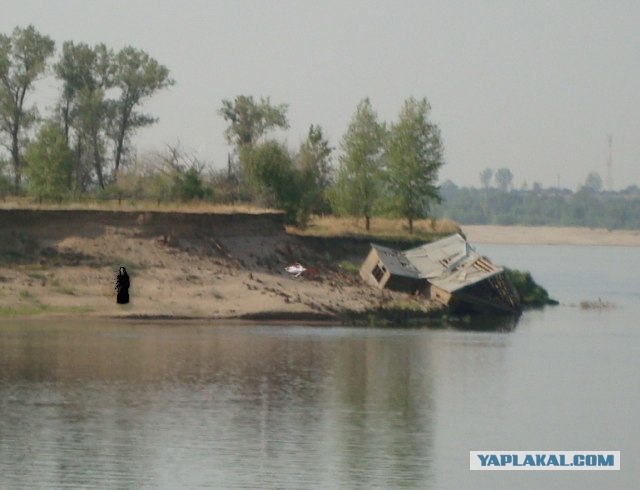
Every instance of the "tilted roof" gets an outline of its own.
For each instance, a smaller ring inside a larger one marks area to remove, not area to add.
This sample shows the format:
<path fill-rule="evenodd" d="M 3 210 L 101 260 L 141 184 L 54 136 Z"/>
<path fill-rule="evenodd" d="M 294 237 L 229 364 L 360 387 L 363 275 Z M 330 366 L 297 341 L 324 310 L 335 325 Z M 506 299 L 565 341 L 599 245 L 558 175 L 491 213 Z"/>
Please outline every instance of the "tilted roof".
<path fill-rule="evenodd" d="M 390 271 L 392 275 L 400 276 L 417 279 L 420 277 L 418 271 L 404 255 L 402 252 L 389 248 L 373 244 L 372 243 L 372 248 L 376 250 L 379 258 L 383 263 L 386 268 Z"/>
<path fill-rule="evenodd" d="M 471 245 L 459 233 L 446 238 L 401 252 L 381 246 L 371 245 L 377 250 L 382 261 L 392 274 L 415 278 L 425 279 L 430 283 L 448 292 L 453 292 L 481 281 L 503 272 L 503 268 L 494 265 L 487 259 L 479 255 Z"/>
<path fill-rule="evenodd" d="M 402 252 L 417 270 L 421 278 L 425 278 L 431 283 L 449 292 L 455 291 L 493 276 L 503 271 L 501 267 L 496 266 L 487 259 L 479 255 L 471 245 L 459 233 L 440 240 Z"/>

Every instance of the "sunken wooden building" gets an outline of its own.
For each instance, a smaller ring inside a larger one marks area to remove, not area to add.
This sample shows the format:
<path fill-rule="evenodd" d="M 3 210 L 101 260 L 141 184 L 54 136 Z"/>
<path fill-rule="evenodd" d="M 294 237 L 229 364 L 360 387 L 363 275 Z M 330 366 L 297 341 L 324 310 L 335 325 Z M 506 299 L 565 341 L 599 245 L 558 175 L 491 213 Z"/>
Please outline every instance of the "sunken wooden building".
<path fill-rule="evenodd" d="M 443 239 L 404 251 L 400 251 L 373 244 L 370 252 L 360 269 L 360 275 L 367 283 L 379 288 L 406 292 L 412 294 L 419 294 L 447 305 L 454 311 L 460 312 L 497 313 L 519 314 L 521 310 L 520 299 L 515 289 L 508 279 L 503 268 L 492 264 L 487 258 L 480 256 L 470 244 L 458 233 Z"/>

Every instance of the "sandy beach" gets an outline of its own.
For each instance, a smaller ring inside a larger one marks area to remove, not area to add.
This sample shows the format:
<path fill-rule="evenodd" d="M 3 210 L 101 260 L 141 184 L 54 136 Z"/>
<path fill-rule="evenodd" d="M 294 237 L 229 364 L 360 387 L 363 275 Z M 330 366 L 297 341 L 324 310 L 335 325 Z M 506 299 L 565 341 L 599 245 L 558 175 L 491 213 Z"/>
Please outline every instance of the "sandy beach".
<path fill-rule="evenodd" d="M 335 322 L 382 307 L 394 308 L 396 303 L 415 303 L 414 307 L 429 310 L 428 300 L 409 297 L 405 294 L 378 290 L 365 285 L 354 271 L 341 269 L 345 259 L 358 266 L 368 250 L 350 255 L 331 246 L 313 247 L 313 240 L 285 233 L 282 215 L 273 213 L 227 215 L 137 212 L 0 210 L 0 315 L 83 315 L 88 316 L 171 319 L 180 318 L 323 321 Z M 126 266 L 131 278 L 131 303 L 117 306 L 114 286 L 115 273 L 120 265 Z M 308 269 L 300 278 L 286 272 L 285 267 L 296 262 L 304 264 Z"/>
<path fill-rule="evenodd" d="M 320 238 L 286 233 L 281 214 L 208 214 L 198 213 L 71 210 L 0 210 L 0 316 L 27 316 L 76 315 L 140 319 L 172 319 L 205 318 L 211 320 L 341 322 L 382 309 L 430 312 L 440 307 L 422 298 L 373 288 L 363 283 L 356 272 L 369 250 L 369 240 L 342 237 Z M 612 231 L 592 229 L 540 227 L 465 226 L 461 228 L 471 243 L 546 245 L 595 245 L 640 246 L 640 231 Z M 114 285 L 115 273 L 120 265 L 126 266 L 131 277 L 131 302 L 126 305 L 116 305 Z M 298 278 L 286 273 L 285 266 L 301 262 L 309 270 Z"/>
<path fill-rule="evenodd" d="M 624 246 L 633 247 L 640 246 L 640 230 L 611 230 L 586 228 L 552 227 L 499 226 L 489 225 L 463 225 L 461 229 L 471 243 L 503 244 L 510 245 L 567 245 L 590 246 Z"/>

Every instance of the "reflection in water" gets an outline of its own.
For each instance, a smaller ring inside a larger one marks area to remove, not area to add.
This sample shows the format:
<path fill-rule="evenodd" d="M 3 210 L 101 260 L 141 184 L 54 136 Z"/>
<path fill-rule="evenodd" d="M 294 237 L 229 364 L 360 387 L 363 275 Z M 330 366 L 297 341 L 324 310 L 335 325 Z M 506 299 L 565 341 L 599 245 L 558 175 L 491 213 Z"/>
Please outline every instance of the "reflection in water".
<path fill-rule="evenodd" d="M 341 342 L 336 358 L 335 394 L 341 406 L 349 409 L 336 412 L 338 423 L 336 431 L 340 438 L 338 446 L 346 457 L 341 463 L 344 467 L 344 473 L 353 480 L 340 482 L 341 486 L 348 487 L 367 481 L 384 482 L 385 487 L 396 487 L 402 484 L 414 484 L 418 486 L 429 479 L 432 430 L 431 421 L 433 400 L 430 392 L 432 371 L 429 367 L 429 356 L 425 346 L 413 337 L 387 338 L 383 336 L 347 339 Z"/>
<path fill-rule="evenodd" d="M 521 317 L 520 315 L 483 315 L 481 316 L 452 317 L 447 320 L 446 326 L 452 328 L 465 331 L 490 332 L 512 332 L 517 326 Z"/>
<path fill-rule="evenodd" d="M 566 305 L 523 313 L 515 330 L 468 331 L 465 326 L 432 330 L 275 327 L 225 327 L 94 324 L 0 323 L 0 488 L 264 488 L 507 488 L 532 489 L 637 488 L 636 458 L 640 453 L 638 355 L 640 350 L 638 269 L 640 248 L 494 247 L 489 255 L 499 263 L 514 263 L 530 271 L 564 304 L 596 298 L 617 303 L 617 309 L 590 311 Z M 550 449 L 581 450 L 621 450 L 622 470 L 614 472 L 469 472 L 469 450 Z"/>
<path fill-rule="evenodd" d="M 411 332 L 390 335 L 381 331 L 333 329 L 171 326 L 22 324 L 0 328 L 0 488 L 40 488 L 70 486 L 129 487 L 145 486 L 171 488 L 182 486 L 351 487 L 355 486 L 420 487 L 430 479 L 432 394 L 428 346 Z"/>

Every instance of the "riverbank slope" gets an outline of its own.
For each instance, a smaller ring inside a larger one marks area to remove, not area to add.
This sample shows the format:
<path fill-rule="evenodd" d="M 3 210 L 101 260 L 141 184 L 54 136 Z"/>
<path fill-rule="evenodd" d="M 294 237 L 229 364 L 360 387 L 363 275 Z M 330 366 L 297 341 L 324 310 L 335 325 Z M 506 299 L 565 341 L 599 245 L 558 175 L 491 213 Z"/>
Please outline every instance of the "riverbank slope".
<path fill-rule="evenodd" d="M 351 238 L 317 238 L 286 233 L 280 213 L 238 213 L 228 214 L 124 211 L 0 209 L 0 315 L 73 314 L 138 318 L 184 318 L 348 321 L 381 309 L 405 309 L 425 312 L 439 310 L 437 305 L 399 293 L 377 290 L 364 285 L 354 271 L 368 251 L 368 240 Z M 131 278 L 131 303 L 123 306 L 115 303 L 114 280 L 118 266 L 126 266 Z M 284 267 L 298 261 L 310 269 L 305 275 L 296 278 L 285 272 Z"/>

